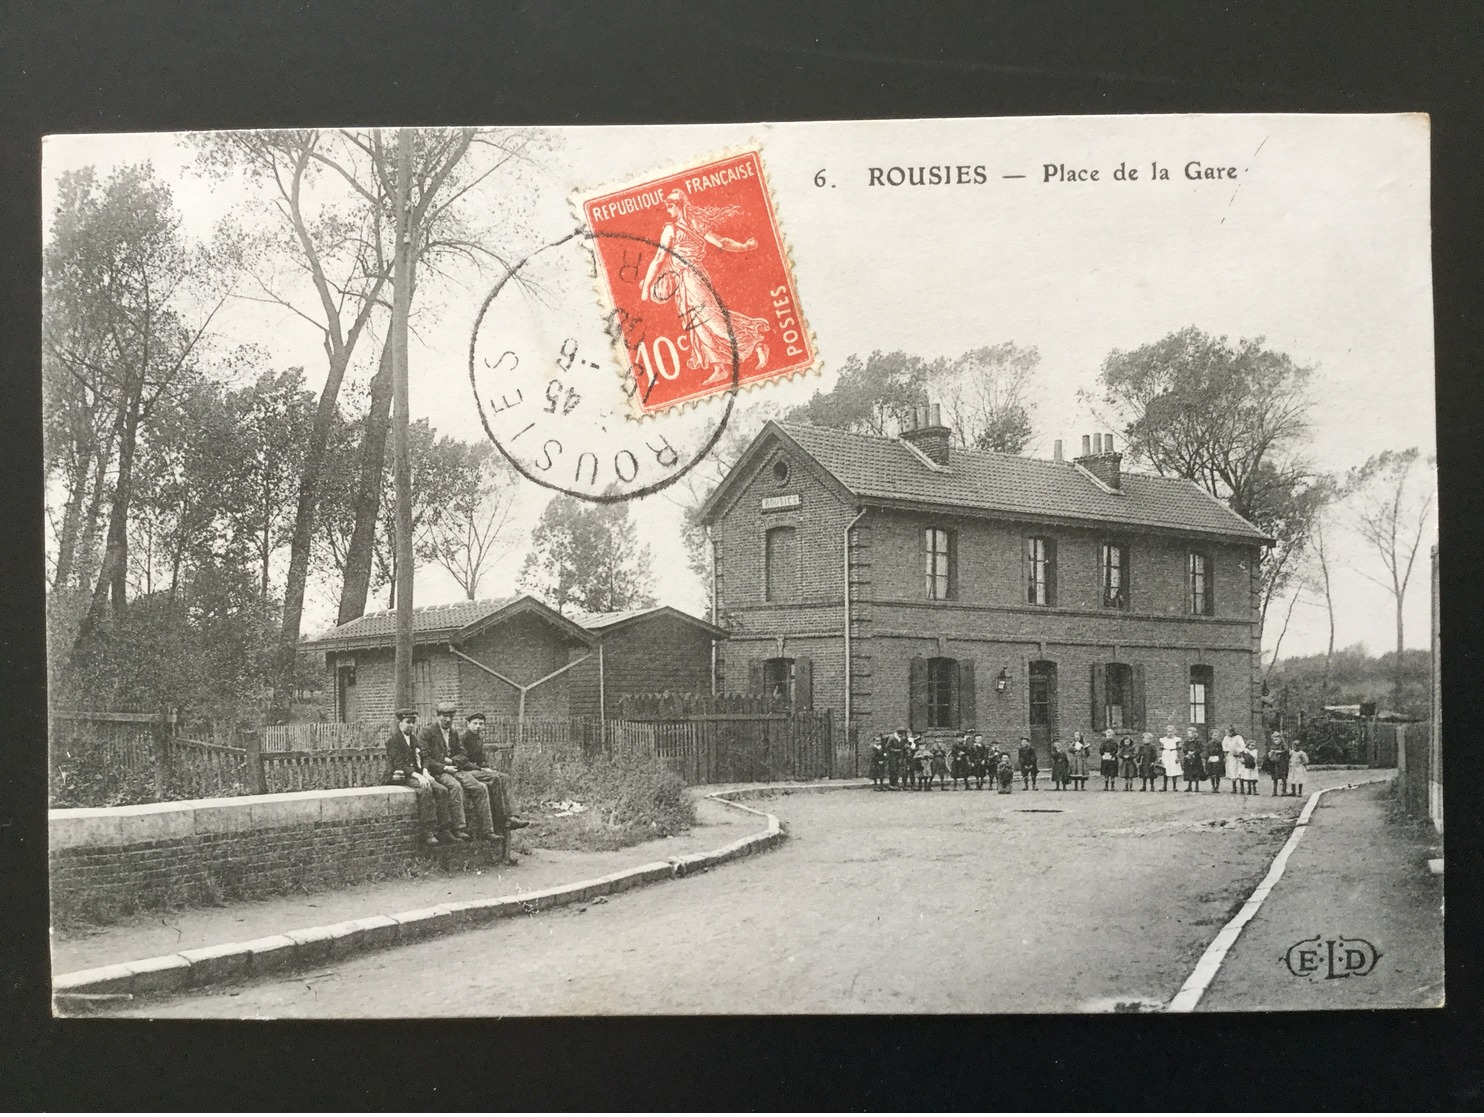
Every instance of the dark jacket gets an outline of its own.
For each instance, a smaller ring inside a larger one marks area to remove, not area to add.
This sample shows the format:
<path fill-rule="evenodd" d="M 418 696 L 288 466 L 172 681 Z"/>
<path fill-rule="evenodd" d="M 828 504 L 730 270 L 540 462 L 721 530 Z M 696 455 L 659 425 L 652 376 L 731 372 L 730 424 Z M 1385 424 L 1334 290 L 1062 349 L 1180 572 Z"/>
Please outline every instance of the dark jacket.
<path fill-rule="evenodd" d="M 462 770 L 470 770 L 487 767 L 485 749 L 481 736 L 473 730 L 468 728 L 455 735 L 455 749 L 450 766 Z"/>
<path fill-rule="evenodd" d="M 392 773 L 399 770 L 406 774 L 421 770 L 426 764 L 426 750 L 415 734 L 410 745 L 399 731 L 394 731 L 385 743 L 387 758 L 387 765 L 382 782 L 389 783 L 403 782 L 393 779 Z"/>
<path fill-rule="evenodd" d="M 434 723 L 421 730 L 419 736 L 425 755 L 425 765 L 430 775 L 437 777 L 446 769 L 457 771 L 459 766 L 451 761 L 451 753 L 457 751 L 458 735 L 451 729 L 449 733 L 449 744 L 445 746 L 441 725 Z"/>
<path fill-rule="evenodd" d="M 1018 760 L 1020 767 L 1025 768 L 1038 767 L 1038 758 L 1037 753 L 1033 745 L 1023 745 L 1018 750 Z"/>

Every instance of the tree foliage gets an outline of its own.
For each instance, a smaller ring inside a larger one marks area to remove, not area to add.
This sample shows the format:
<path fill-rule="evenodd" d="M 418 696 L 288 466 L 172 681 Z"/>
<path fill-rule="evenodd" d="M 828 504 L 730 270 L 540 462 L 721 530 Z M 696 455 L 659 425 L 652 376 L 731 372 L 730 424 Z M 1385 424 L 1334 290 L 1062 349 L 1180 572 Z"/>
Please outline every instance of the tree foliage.
<path fill-rule="evenodd" d="M 520 574 L 521 586 L 561 611 L 569 607 L 591 612 L 605 612 L 653 605 L 653 558 L 648 546 L 640 541 L 626 502 L 594 505 L 563 494 L 550 501 L 533 531 L 531 547 Z"/>
<path fill-rule="evenodd" d="M 52 582 L 53 666 L 63 670 L 84 643 L 123 616 L 129 601 L 131 521 L 138 511 L 138 459 L 153 430 L 197 376 L 202 340 L 232 278 L 231 258 L 211 255 L 184 236 L 169 188 L 145 164 L 121 167 L 102 182 L 90 168 L 63 175 L 43 265 L 43 329 L 48 479 L 67 493 L 56 535 Z M 101 558 L 95 552 L 105 503 L 108 521 Z M 87 596 L 87 608 L 72 597 Z"/>
<path fill-rule="evenodd" d="M 1032 437 L 1030 390 L 1039 361 L 1039 351 L 1006 343 L 973 349 L 955 358 L 926 359 L 900 351 L 847 357 L 835 386 L 790 411 L 790 421 L 889 436 L 910 425 L 913 409 L 935 402 L 941 405 L 944 420 L 961 446 L 1015 453 L 1023 451 Z"/>
<path fill-rule="evenodd" d="M 1311 369 L 1296 364 L 1289 356 L 1266 348 L 1261 337 L 1230 342 L 1190 326 L 1132 351 L 1113 350 L 1102 364 L 1095 401 L 1109 423 L 1122 429 L 1127 453 L 1162 475 L 1191 479 L 1276 540 L 1263 558 L 1261 616 L 1294 579 L 1317 513 L 1333 495 L 1333 488 L 1309 466 L 1303 451 L 1309 434 Z"/>

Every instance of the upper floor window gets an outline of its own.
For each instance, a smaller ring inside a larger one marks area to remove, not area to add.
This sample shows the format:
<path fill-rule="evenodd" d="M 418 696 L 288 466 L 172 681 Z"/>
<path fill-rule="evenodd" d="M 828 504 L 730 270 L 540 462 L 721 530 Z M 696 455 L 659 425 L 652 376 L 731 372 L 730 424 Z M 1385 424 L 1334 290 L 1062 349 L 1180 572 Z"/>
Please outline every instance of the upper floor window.
<path fill-rule="evenodd" d="M 799 559 L 796 528 L 789 526 L 781 526 L 768 529 L 765 538 L 765 599 L 770 602 L 793 602 L 799 599 Z"/>
<path fill-rule="evenodd" d="M 1027 602 L 1034 605 L 1054 605 L 1056 598 L 1056 547 L 1054 539 L 1047 537 L 1028 537 L 1027 542 Z"/>
<path fill-rule="evenodd" d="M 1187 607 L 1190 613 L 1198 615 L 1212 615 L 1214 608 L 1211 559 L 1205 552 L 1191 551 L 1188 555 L 1187 575 L 1188 597 Z"/>
<path fill-rule="evenodd" d="M 1102 606 L 1108 608 L 1124 609 L 1128 607 L 1129 566 L 1128 549 L 1125 545 L 1116 543 L 1103 543 L 1100 549 L 1100 577 Z"/>
<path fill-rule="evenodd" d="M 957 597 L 956 559 L 956 542 L 955 533 L 949 530 L 930 527 L 924 531 L 924 556 L 926 596 L 931 600 L 948 600 Z"/>

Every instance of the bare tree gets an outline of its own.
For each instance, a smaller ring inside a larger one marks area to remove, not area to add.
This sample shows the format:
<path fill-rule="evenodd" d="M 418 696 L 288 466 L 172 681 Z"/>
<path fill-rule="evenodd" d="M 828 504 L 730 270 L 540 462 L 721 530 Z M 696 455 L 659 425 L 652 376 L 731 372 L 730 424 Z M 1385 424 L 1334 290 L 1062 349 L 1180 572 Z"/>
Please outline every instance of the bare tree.
<path fill-rule="evenodd" d="M 935 364 L 927 377 L 929 394 L 940 396 L 944 411 L 962 446 L 1019 454 L 1029 442 L 1032 432 L 1030 387 L 1039 362 L 1039 353 L 1034 347 L 1025 349 L 1008 342 L 968 351 L 952 361 Z"/>
<path fill-rule="evenodd" d="M 1382 451 L 1348 474 L 1345 485 L 1351 496 L 1352 523 L 1358 535 L 1372 547 L 1385 573 L 1385 580 L 1357 567 L 1357 572 L 1390 593 L 1394 600 L 1396 637 L 1396 668 L 1392 700 L 1398 701 L 1402 685 L 1402 660 L 1404 648 L 1404 599 L 1431 514 L 1435 491 L 1432 457 L 1423 459 L 1417 447 L 1401 451 Z"/>
<path fill-rule="evenodd" d="M 432 560 L 453 576 L 470 600 L 476 599 L 480 581 L 497 555 L 495 549 L 507 527 L 517 491 L 514 470 L 486 441 L 473 449 L 471 460 L 472 467 L 459 482 L 450 500 L 430 518 L 426 534 L 426 549 Z"/>

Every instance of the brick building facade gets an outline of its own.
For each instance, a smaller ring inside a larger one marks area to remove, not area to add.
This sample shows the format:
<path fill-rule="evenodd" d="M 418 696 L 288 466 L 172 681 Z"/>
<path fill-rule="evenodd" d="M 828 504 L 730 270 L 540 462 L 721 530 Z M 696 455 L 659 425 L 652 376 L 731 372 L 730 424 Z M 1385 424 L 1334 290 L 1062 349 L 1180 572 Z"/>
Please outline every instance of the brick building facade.
<path fill-rule="evenodd" d="M 713 547 L 715 618 L 730 634 L 719 655 L 719 690 L 770 691 L 797 706 L 831 707 L 865 738 L 904 725 L 931 732 L 973 728 L 1004 743 L 1029 734 L 1043 752 L 1054 738 L 1111 727 L 1138 732 L 1197 723 L 1210 730 L 1232 723 L 1251 738 L 1259 719 L 1257 571 L 1265 535 L 1190 482 L 1124 472 L 1110 435 L 1072 461 L 1044 460 L 951 447 L 948 428 L 927 420 L 895 439 L 769 422 L 703 508 Z"/>

